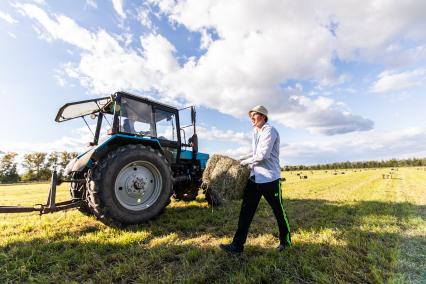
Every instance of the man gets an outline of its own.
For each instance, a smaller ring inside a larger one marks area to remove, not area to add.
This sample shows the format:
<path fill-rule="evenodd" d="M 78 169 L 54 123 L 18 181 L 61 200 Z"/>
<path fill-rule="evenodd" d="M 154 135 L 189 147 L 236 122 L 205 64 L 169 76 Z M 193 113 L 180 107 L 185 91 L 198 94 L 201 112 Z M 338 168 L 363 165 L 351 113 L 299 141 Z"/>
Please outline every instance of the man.
<path fill-rule="evenodd" d="M 241 165 L 247 165 L 251 171 L 250 177 L 244 190 L 243 200 L 240 213 L 237 230 L 231 244 L 221 244 L 220 248 L 226 252 L 239 253 L 243 251 L 249 228 L 261 197 L 264 196 L 272 209 L 278 224 L 280 244 L 277 249 L 282 251 L 291 245 L 291 240 L 289 223 L 282 202 L 280 184 L 280 175 L 281 171 L 279 163 L 279 152 L 280 140 L 279 135 L 276 129 L 268 124 L 268 110 L 263 106 L 259 105 L 250 110 L 249 114 L 253 127 L 252 152 L 251 157 L 241 161 Z"/>

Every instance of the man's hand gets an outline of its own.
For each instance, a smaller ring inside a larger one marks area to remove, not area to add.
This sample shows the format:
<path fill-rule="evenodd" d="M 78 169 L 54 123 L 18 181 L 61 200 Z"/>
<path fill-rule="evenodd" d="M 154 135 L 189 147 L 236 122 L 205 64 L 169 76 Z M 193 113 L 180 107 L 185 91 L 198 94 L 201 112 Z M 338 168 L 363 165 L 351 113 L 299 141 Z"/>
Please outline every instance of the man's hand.
<path fill-rule="evenodd" d="M 252 158 L 250 158 L 240 161 L 240 163 L 242 166 L 246 166 L 250 169 L 248 170 L 252 170 L 253 168 Z"/>

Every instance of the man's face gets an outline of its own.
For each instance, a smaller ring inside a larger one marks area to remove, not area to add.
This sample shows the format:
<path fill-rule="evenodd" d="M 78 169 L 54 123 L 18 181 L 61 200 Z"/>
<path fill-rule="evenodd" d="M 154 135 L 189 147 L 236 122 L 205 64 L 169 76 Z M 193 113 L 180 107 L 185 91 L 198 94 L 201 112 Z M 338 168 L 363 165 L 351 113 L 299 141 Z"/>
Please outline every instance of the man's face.
<path fill-rule="evenodd" d="M 261 128 L 265 122 L 265 119 L 264 115 L 261 114 L 256 112 L 251 112 L 250 114 L 250 118 L 253 126 L 255 126 L 259 128 Z"/>

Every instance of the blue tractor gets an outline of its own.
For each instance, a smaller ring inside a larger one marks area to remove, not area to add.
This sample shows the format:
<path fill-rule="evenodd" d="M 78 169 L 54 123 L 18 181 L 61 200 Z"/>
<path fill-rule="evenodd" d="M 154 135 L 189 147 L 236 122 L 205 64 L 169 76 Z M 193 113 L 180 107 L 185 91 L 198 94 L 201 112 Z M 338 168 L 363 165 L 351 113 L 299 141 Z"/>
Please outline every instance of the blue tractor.
<path fill-rule="evenodd" d="M 0 212 L 15 212 L 40 211 L 40 213 L 47 213 L 75 207 L 86 213 L 93 214 L 102 221 L 108 224 L 136 224 L 150 220 L 162 213 L 173 195 L 176 199 L 193 200 L 197 196 L 203 171 L 209 158 L 208 154 L 198 152 L 198 141 L 196 131 L 196 113 L 194 107 L 189 107 L 191 123 L 181 127 L 179 115 L 181 110 L 171 106 L 125 92 L 117 92 L 108 97 L 69 103 L 60 108 L 55 121 L 62 122 L 81 117 L 90 129 L 87 117 L 97 120 L 89 150 L 73 159 L 65 168 L 64 173 L 70 183 L 71 200 L 60 203 L 55 202 L 56 187 L 57 181 L 56 172 L 53 173 L 48 202 L 40 207 L 0 207 Z M 185 129 L 190 137 L 186 140 Z"/>

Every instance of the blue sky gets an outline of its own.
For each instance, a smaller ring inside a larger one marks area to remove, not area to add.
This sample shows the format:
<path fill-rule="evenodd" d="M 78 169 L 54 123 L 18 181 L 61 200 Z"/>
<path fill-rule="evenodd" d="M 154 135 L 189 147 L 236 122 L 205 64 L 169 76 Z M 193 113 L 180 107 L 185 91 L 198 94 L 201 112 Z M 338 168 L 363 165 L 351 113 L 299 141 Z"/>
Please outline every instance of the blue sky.
<path fill-rule="evenodd" d="M 88 0 L 70 1 L 9 1 L 0 1 L 0 91 L 6 123 L 0 124 L 0 152 L 14 151 L 20 153 L 57 150 L 82 151 L 91 137 L 82 120 L 58 124 L 53 121 L 59 107 L 68 102 L 103 96 L 122 90 L 151 96 L 160 101 L 179 106 L 194 105 L 198 107 L 199 134 L 202 152 L 222 153 L 237 157 L 250 150 L 250 124 L 245 113 L 254 105 L 263 104 L 270 110 L 270 121 L 281 133 L 281 164 L 311 164 L 350 160 L 426 157 L 426 97 L 426 21 L 424 17 L 426 1 L 365 1 L 362 6 L 356 1 L 325 1 L 320 4 L 315 1 L 210 1 L 204 0 L 172 1 L 160 0 L 138 1 L 119 0 L 105 1 Z"/>

